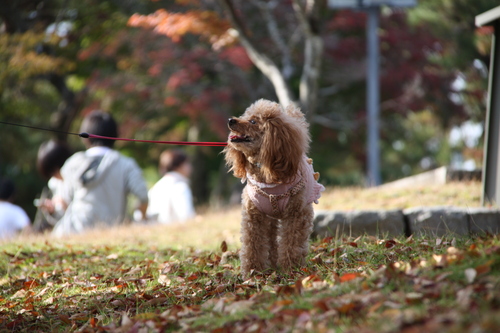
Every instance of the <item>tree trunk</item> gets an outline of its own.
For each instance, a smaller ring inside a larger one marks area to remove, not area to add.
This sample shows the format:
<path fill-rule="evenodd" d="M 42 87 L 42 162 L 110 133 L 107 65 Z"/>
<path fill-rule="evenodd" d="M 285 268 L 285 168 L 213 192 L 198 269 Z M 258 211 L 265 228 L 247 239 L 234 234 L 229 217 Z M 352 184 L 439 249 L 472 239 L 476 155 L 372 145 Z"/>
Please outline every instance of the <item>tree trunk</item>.
<path fill-rule="evenodd" d="M 304 54 L 304 62 L 299 86 L 300 106 L 308 119 L 312 119 L 318 102 L 319 85 L 319 81 L 323 52 L 323 40 L 319 34 L 319 30 L 321 13 L 326 9 L 326 0 L 307 0 L 303 7 L 298 0 L 293 0 L 293 6 L 299 21 L 300 28 L 305 39 Z M 246 33 L 242 22 L 237 15 L 231 0 L 220 0 L 221 3 L 233 27 L 238 33 L 239 40 L 250 58 L 255 65 L 272 83 L 280 103 L 285 106 L 292 103 L 298 103 L 291 89 L 286 77 L 277 64 L 275 63 L 261 51 L 256 48 L 255 44 Z M 286 69 L 289 70 L 290 64 L 284 64 Z M 270 37 L 277 39 L 276 35 Z M 270 16 L 266 16 L 268 20 Z"/>
<path fill-rule="evenodd" d="M 315 1 L 311 0 L 306 1 L 305 7 L 302 7 L 299 0 L 293 0 L 293 5 L 304 34 L 305 42 L 304 57 L 304 61 L 301 79 L 299 89 L 300 103 L 303 111 L 309 120 L 312 118 L 316 110 L 319 92 L 319 80 L 321 71 L 323 51 L 324 47 L 323 41 L 319 33 L 320 19 L 320 15 L 326 8 L 326 3 L 322 0 Z"/>
<path fill-rule="evenodd" d="M 272 83 L 280 103 L 286 106 L 291 103 L 295 103 L 295 98 L 285 78 L 276 64 L 262 52 L 257 49 L 254 44 L 246 33 L 243 25 L 237 15 L 231 0 L 221 0 L 220 2 L 224 8 L 234 29 L 238 32 L 239 39 L 242 45 L 246 50 L 249 57 L 256 66 Z"/>

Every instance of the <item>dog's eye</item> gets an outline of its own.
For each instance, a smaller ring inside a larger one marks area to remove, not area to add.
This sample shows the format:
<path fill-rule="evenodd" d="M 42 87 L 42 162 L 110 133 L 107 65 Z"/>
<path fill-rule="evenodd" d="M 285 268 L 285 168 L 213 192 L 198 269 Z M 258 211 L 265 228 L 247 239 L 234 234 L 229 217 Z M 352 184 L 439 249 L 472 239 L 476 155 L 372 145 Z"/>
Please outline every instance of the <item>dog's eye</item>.
<path fill-rule="evenodd" d="M 256 121 L 252 119 L 253 120 L 248 121 L 252 124 L 256 124 Z"/>

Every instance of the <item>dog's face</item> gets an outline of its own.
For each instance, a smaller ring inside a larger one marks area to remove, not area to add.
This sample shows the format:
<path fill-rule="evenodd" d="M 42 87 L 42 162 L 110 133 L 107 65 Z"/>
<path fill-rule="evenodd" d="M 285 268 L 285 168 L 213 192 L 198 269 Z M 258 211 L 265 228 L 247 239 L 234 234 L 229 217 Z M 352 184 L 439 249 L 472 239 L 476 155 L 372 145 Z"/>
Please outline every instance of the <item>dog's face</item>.
<path fill-rule="evenodd" d="M 258 165 L 260 178 L 269 183 L 282 183 L 295 176 L 300 159 L 307 149 L 309 140 L 308 127 L 301 112 L 293 107 L 284 110 L 279 104 L 265 100 L 260 100 L 250 106 L 241 117 L 228 119 L 228 125 L 230 132 L 228 139 L 228 145 L 224 151 L 226 155 L 226 160 L 237 177 L 245 177 L 247 163 Z"/>
<path fill-rule="evenodd" d="M 262 145 L 265 134 L 265 122 L 270 118 L 265 118 L 254 112 L 247 112 L 254 110 L 250 109 L 238 118 L 230 118 L 228 121 L 228 127 L 230 131 L 228 139 L 228 145 L 244 154 L 248 159 L 258 155 L 259 150 Z"/>

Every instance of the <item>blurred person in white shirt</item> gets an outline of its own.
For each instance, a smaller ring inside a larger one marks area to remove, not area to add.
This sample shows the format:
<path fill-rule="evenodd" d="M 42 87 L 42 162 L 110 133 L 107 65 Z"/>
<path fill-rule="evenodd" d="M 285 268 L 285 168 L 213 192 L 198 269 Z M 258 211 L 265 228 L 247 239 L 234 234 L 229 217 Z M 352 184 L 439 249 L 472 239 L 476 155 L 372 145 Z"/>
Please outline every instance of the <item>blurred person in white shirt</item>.
<path fill-rule="evenodd" d="M 182 222 L 195 217 L 196 213 L 193 205 L 193 199 L 191 190 L 189 184 L 189 180 L 192 170 L 192 165 L 186 153 L 181 150 L 166 150 L 160 155 L 159 164 L 159 172 L 162 177 L 148 192 L 149 202 L 147 213 L 148 219 L 164 224 L 169 224 Z"/>
<path fill-rule="evenodd" d="M 23 233 L 31 232 L 31 225 L 29 217 L 21 207 L 14 204 L 12 202 L 14 198 L 15 190 L 15 184 L 9 179 L 4 178 L 0 180 L 0 241 L 12 239 L 22 232 Z"/>

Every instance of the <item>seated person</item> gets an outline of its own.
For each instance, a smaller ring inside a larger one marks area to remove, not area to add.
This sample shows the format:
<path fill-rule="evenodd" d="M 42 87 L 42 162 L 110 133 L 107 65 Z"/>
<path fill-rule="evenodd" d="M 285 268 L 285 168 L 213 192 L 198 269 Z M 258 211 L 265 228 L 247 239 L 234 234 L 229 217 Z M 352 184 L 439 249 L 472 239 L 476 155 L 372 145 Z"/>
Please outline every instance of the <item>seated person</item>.
<path fill-rule="evenodd" d="M 140 203 L 140 213 L 145 216 L 148 203 L 148 196 L 147 187 L 142 175 L 142 171 L 133 159 L 122 155 L 113 148 L 115 140 L 96 138 L 82 139 L 87 147 L 86 151 L 76 153 L 67 160 L 61 169 L 61 173 L 64 183 L 62 198 L 66 204 L 67 208 L 62 218 L 57 222 L 52 233 L 56 236 L 61 236 L 76 233 L 80 233 L 91 228 L 103 226 L 114 226 L 122 223 L 125 219 L 128 194 L 130 193 L 137 197 Z M 88 114 L 83 121 L 79 131 L 101 136 L 112 137 L 118 137 L 118 127 L 111 114 L 96 110 Z"/>
<path fill-rule="evenodd" d="M 155 220 L 163 224 L 167 224 L 185 221 L 195 216 L 192 194 L 189 184 L 189 177 L 192 170 L 192 166 L 186 154 L 180 150 L 166 150 L 161 154 L 159 162 L 159 172 L 162 177 L 149 191 L 148 195 L 149 199 L 149 205 L 147 213 L 148 218 Z"/>
<path fill-rule="evenodd" d="M 15 192 L 15 185 L 11 180 L 4 178 L 0 180 L 0 241 L 12 239 L 20 233 L 30 232 L 31 228 L 30 219 L 24 210 L 20 207 L 12 203 Z"/>
<path fill-rule="evenodd" d="M 63 181 L 60 170 L 65 162 L 72 154 L 72 152 L 66 143 L 59 141 L 51 140 L 42 144 L 39 149 L 37 157 L 37 169 L 41 176 L 48 180 L 47 186 L 44 190 L 40 199 L 37 204 L 42 214 L 37 213 L 34 224 L 34 228 L 38 231 L 43 231 L 47 229 L 52 229 L 55 224 L 62 216 L 66 208 L 61 196 L 63 185 Z"/>

